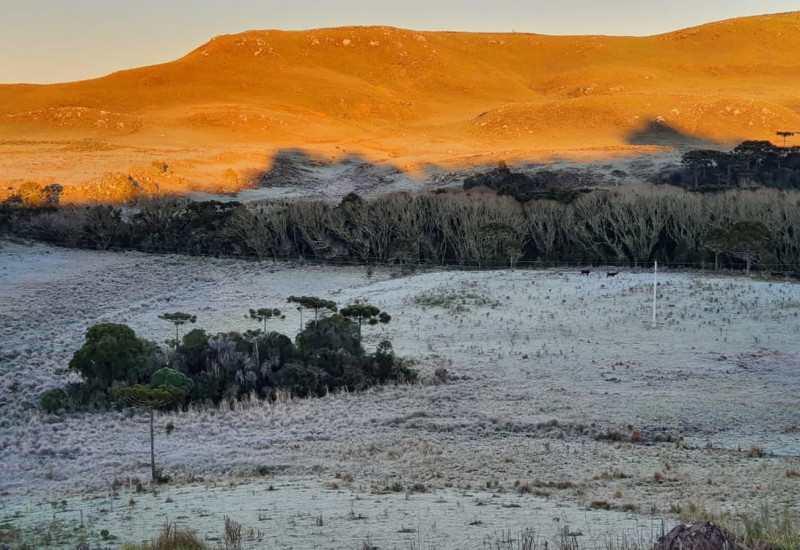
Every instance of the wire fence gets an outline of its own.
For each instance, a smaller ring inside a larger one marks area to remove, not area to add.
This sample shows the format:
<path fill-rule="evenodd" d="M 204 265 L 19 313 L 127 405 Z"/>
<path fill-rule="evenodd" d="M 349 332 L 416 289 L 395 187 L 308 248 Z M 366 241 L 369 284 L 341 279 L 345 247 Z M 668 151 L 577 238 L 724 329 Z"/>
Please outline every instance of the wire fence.
<path fill-rule="evenodd" d="M 538 270 L 552 269 L 575 270 L 589 275 L 596 270 L 600 272 L 629 271 L 645 271 L 653 269 L 653 260 L 646 263 L 600 261 L 596 262 L 557 260 L 519 260 L 512 263 L 485 262 L 444 258 L 436 261 L 424 260 L 400 260 L 388 261 L 384 258 L 371 256 L 356 258 L 345 256 L 322 257 L 315 255 L 294 253 L 263 256 L 251 251 L 238 249 L 226 251 L 222 250 L 178 250 L 168 247 L 142 244 L 128 245 L 116 243 L 103 247 L 80 246 L 69 240 L 61 240 L 32 235 L 28 239 L 6 235 L 7 240 L 20 243 L 37 242 L 63 248 L 104 252 L 157 254 L 247 261 L 251 262 L 298 263 L 307 265 L 399 269 L 405 271 L 432 269 L 460 271 L 498 271 L 511 269 Z M 677 270 L 724 274 L 739 274 L 745 271 L 744 265 L 724 265 L 715 269 L 713 261 L 671 261 L 667 259 L 655 258 L 658 263 L 659 270 Z M 757 262 L 752 266 L 761 276 L 800 278 L 800 263 L 769 263 Z"/>

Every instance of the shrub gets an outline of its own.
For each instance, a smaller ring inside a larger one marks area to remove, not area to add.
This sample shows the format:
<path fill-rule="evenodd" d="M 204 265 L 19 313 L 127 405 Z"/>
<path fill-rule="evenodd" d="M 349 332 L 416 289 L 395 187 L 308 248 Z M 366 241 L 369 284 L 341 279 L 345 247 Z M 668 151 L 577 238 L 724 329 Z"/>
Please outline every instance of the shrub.
<path fill-rule="evenodd" d="M 190 401 L 197 402 L 201 402 L 207 400 L 218 402 L 221 398 L 224 387 L 223 381 L 221 377 L 211 372 L 201 372 L 193 378 L 194 386 L 190 393 Z"/>
<path fill-rule="evenodd" d="M 156 540 L 151 543 L 139 546 L 137 545 L 127 545 L 123 546 L 123 550 L 206 550 L 206 545 L 192 532 L 178 527 L 173 524 L 167 523 L 163 528 Z"/>
<path fill-rule="evenodd" d="M 187 394 L 190 393 L 194 385 L 191 379 L 174 369 L 168 367 L 164 367 L 154 372 L 151 377 L 150 384 L 153 387 L 158 387 L 162 385 L 171 386 L 175 387 Z"/>
<path fill-rule="evenodd" d="M 361 344 L 357 323 L 337 314 L 328 317 L 317 321 L 310 321 L 305 328 L 296 338 L 297 347 L 305 360 L 312 359 L 323 351 L 343 351 L 355 357 L 364 356 L 364 350 Z"/>
<path fill-rule="evenodd" d="M 277 374 L 276 379 L 279 386 L 288 390 L 294 395 L 299 397 L 316 396 L 322 396 L 328 387 L 329 377 L 325 371 L 313 365 L 305 365 L 298 363 L 289 363 Z"/>
<path fill-rule="evenodd" d="M 123 381 L 133 384 L 146 380 L 152 371 L 148 365 L 148 354 L 154 353 L 157 348 L 147 346 L 145 341 L 138 338 L 131 328 L 122 324 L 105 323 L 91 326 L 86 333 L 86 343 L 73 355 L 68 368 L 79 372 L 88 383 L 103 388 L 108 388 L 114 381 Z"/>
<path fill-rule="evenodd" d="M 39 399 L 39 408 L 44 412 L 50 414 L 60 414 L 71 411 L 73 407 L 67 391 L 63 388 L 52 388 L 42 393 Z"/>
<path fill-rule="evenodd" d="M 290 338 L 283 334 L 273 331 L 256 337 L 256 344 L 258 347 L 259 360 L 261 364 L 266 363 L 272 370 L 276 371 L 283 367 L 296 353 L 296 349 Z"/>
<path fill-rule="evenodd" d="M 193 329 L 184 335 L 181 342 L 176 351 L 177 355 L 176 362 L 180 371 L 190 375 L 194 375 L 203 371 L 206 365 L 206 361 L 208 354 L 208 334 L 202 329 Z"/>

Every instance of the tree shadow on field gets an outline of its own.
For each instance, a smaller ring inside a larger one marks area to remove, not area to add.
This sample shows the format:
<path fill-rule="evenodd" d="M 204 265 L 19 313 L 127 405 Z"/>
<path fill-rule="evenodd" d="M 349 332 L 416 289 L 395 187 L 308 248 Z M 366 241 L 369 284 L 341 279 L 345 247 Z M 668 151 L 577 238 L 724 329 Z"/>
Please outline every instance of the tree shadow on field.
<path fill-rule="evenodd" d="M 432 163 L 425 165 L 422 170 L 410 172 L 386 160 L 374 161 L 362 155 L 350 153 L 337 158 L 323 157 L 300 148 L 289 148 L 276 151 L 270 164 L 249 177 L 253 192 L 276 192 L 285 196 L 324 198 L 335 199 L 354 193 L 367 196 L 397 191 L 428 190 L 444 187 L 461 187 L 465 178 L 482 167 L 465 167 L 461 169 L 445 168 Z M 487 165 L 485 169 L 491 169 L 495 165 Z"/>
<path fill-rule="evenodd" d="M 407 177 L 398 167 L 390 164 L 380 164 L 374 163 L 358 155 L 348 155 L 335 160 L 321 159 L 302 149 L 294 148 L 277 151 L 273 157 L 271 165 L 255 175 L 254 185 L 259 188 L 299 187 L 307 189 L 314 189 L 323 195 L 343 196 L 351 192 L 373 192 Z"/>
<path fill-rule="evenodd" d="M 690 135 L 682 132 L 665 123 L 656 120 L 652 120 L 639 129 L 635 130 L 627 136 L 626 140 L 629 145 L 644 146 L 653 146 L 670 147 L 681 150 L 700 149 L 715 149 L 728 148 L 727 144 Z"/>

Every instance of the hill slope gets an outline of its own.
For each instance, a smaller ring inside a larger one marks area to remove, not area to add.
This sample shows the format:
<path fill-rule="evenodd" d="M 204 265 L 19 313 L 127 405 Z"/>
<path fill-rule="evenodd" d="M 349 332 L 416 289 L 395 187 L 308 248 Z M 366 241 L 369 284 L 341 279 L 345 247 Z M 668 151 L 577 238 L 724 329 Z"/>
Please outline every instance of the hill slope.
<path fill-rule="evenodd" d="M 551 155 L 636 151 L 647 144 L 680 146 L 702 140 L 723 145 L 747 139 L 772 139 L 776 130 L 800 130 L 800 44 L 800 12 L 730 20 L 653 37 L 559 36 L 408 31 L 388 27 L 337 28 L 298 32 L 254 31 L 217 37 L 174 62 L 119 72 L 93 80 L 51 85 L 2 85 L 0 91 L 0 178 L 79 183 L 107 171 L 125 171 L 158 160 L 184 176 L 174 186 L 214 184 L 227 167 L 240 173 L 268 168 L 273 151 L 297 147 L 323 159 L 351 154 L 409 169 L 428 163 L 450 166 L 507 159 L 533 159 Z M 667 139 L 657 139 L 662 128 Z"/>

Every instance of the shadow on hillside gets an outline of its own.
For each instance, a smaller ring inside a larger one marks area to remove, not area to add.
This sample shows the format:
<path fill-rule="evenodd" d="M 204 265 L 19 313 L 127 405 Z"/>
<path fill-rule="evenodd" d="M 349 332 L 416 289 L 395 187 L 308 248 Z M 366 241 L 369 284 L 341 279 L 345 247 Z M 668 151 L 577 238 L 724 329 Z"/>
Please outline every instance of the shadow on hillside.
<path fill-rule="evenodd" d="M 653 120 L 648 123 L 643 127 L 633 132 L 628 135 L 626 141 L 629 145 L 642 146 L 653 146 L 670 147 L 681 150 L 688 149 L 714 149 L 727 148 L 727 145 L 723 143 L 696 137 L 682 132 L 674 128 L 667 124 Z"/>
<path fill-rule="evenodd" d="M 339 200 L 351 193 L 367 197 L 387 193 L 409 191 L 433 191 L 445 188 L 463 188 L 467 178 L 505 171 L 505 162 L 492 161 L 460 168 L 446 167 L 433 163 L 428 163 L 411 174 L 390 162 L 374 162 L 361 155 L 351 154 L 339 158 L 323 157 L 301 148 L 289 148 L 275 152 L 272 160 L 261 169 L 248 174 L 249 187 L 234 193 L 190 193 L 194 200 L 209 200 L 250 202 L 264 200 L 305 198 Z M 547 180 L 547 186 L 578 189 L 615 186 L 623 182 L 627 171 L 643 182 L 658 170 L 648 155 L 644 167 L 640 158 L 632 158 L 620 169 L 620 163 L 600 162 L 576 163 L 555 158 L 551 162 L 517 161 L 507 167 L 515 177 L 527 176 Z M 671 131 L 669 135 L 673 141 L 668 144 L 674 148 L 675 136 L 681 136 L 686 147 L 697 147 L 701 143 L 707 147 L 719 145 L 699 140 Z M 646 140 L 643 133 L 630 136 L 643 144 L 656 144 L 655 140 Z"/>
<path fill-rule="evenodd" d="M 294 189 L 298 196 L 308 195 L 317 197 L 340 198 L 350 193 L 371 194 L 419 188 L 424 185 L 433 183 L 436 187 L 448 185 L 461 185 L 467 172 L 451 172 L 447 178 L 440 177 L 446 171 L 435 165 L 429 166 L 423 179 L 426 183 L 410 175 L 391 163 L 375 163 L 361 156 L 351 154 L 335 160 L 321 159 L 302 149 L 295 148 L 282 150 L 275 153 L 270 166 L 255 174 L 252 179 L 253 185 L 257 190 L 289 191 Z"/>

